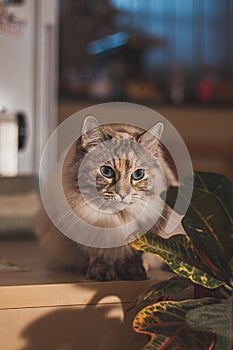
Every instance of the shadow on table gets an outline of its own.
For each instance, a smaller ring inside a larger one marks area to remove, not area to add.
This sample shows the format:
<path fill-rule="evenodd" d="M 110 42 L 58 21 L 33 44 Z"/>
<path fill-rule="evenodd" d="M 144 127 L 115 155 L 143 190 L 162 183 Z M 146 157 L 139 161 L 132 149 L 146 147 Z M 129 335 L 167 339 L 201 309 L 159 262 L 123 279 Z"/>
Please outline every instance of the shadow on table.
<path fill-rule="evenodd" d="M 26 345 L 19 350 L 77 350 L 120 350 L 141 350 L 146 343 L 149 337 L 135 333 L 132 329 L 132 322 L 137 310 L 126 311 L 130 303 L 119 304 L 122 299 L 118 292 L 115 296 L 102 294 L 101 290 L 97 290 L 95 295 L 88 305 L 78 305 L 66 307 L 56 307 L 54 312 L 50 308 L 41 308 L 42 315 L 25 328 L 21 335 L 24 340 Z M 107 304 L 109 298 L 109 303 Z"/>

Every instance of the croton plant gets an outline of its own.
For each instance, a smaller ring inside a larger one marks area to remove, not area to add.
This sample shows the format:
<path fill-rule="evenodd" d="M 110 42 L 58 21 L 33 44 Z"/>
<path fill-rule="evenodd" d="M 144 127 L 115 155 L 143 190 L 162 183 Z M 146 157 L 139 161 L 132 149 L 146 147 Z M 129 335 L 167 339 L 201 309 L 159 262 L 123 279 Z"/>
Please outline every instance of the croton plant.
<path fill-rule="evenodd" d="M 221 350 L 232 350 L 232 317 L 233 283 L 233 187 L 231 181 L 222 175 L 211 173 L 195 172 L 194 179 L 193 195 L 187 212 L 182 221 L 186 235 L 178 234 L 166 239 L 149 232 L 143 236 L 138 236 L 137 240 L 131 243 L 134 248 L 160 256 L 169 266 L 176 275 L 170 279 L 153 285 L 136 299 L 135 303 L 145 302 L 147 306 L 142 309 L 136 316 L 133 322 L 133 327 L 136 332 L 150 335 L 150 341 L 142 350 L 206 350 L 210 349 Z M 190 286 L 194 287 L 194 299 L 182 300 L 172 300 L 173 295 L 186 289 Z M 178 192 L 178 187 L 171 187 L 166 194 L 165 200 L 169 206 L 173 208 Z M 185 195 L 187 188 L 190 184 L 190 178 L 185 178 L 180 186 L 180 191 L 184 194 L 182 201 L 186 200 Z"/>

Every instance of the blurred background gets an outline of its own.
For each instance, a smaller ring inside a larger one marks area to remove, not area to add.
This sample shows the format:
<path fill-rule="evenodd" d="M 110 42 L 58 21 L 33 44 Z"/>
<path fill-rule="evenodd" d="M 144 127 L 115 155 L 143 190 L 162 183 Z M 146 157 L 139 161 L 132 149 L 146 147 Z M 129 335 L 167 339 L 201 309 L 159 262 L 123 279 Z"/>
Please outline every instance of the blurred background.
<path fill-rule="evenodd" d="M 100 0 L 96 2 L 89 0 L 61 0 L 60 5 L 60 95 L 62 99 L 73 98 L 113 100 L 121 99 L 145 103 L 170 103 L 174 104 L 191 103 L 233 103 L 232 91 L 233 87 L 233 70 L 232 66 L 233 56 L 233 4 L 231 0 L 203 0 L 199 1 L 189 0 Z"/>
<path fill-rule="evenodd" d="M 49 136 L 59 123 L 74 113 L 93 104 L 111 101 L 122 101 L 138 103 L 154 109 L 170 120 L 180 133 L 186 143 L 192 157 L 194 168 L 198 170 L 219 172 L 233 179 L 232 137 L 233 133 L 233 0 L 96 0 L 0 0 L 0 232 L 4 234 L 9 232 L 20 233 L 31 232 L 39 204 L 37 192 L 37 178 L 40 160 L 43 148 Z"/>

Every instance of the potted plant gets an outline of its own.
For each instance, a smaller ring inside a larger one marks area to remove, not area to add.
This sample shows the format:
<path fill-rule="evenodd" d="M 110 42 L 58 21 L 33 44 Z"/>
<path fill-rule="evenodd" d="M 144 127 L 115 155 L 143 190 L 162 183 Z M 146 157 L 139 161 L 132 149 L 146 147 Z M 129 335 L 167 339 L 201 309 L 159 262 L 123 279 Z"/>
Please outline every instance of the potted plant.
<path fill-rule="evenodd" d="M 206 350 L 210 349 L 221 350 L 232 350 L 232 310 L 233 288 L 233 189 L 231 181 L 222 175 L 211 173 L 195 172 L 194 179 L 193 195 L 187 212 L 181 221 L 187 235 L 178 234 L 166 239 L 155 235 L 149 232 L 143 236 L 139 236 L 131 245 L 135 248 L 161 257 L 175 274 L 170 280 L 157 283 L 153 285 L 137 298 L 134 303 L 144 302 L 148 304 L 134 318 L 133 327 L 136 332 L 150 335 L 150 340 L 143 350 L 169 350 Z M 191 286 L 194 287 L 193 299 L 183 300 L 171 300 L 170 296 L 182 291 Z M 173 208 L 178 192 L 178 187 L 170 187 L 166 195 L 166 203 Z M 180 185 L 180 191 L 184 192 L 190 184 L 190 178 L 186 178 Z"/>

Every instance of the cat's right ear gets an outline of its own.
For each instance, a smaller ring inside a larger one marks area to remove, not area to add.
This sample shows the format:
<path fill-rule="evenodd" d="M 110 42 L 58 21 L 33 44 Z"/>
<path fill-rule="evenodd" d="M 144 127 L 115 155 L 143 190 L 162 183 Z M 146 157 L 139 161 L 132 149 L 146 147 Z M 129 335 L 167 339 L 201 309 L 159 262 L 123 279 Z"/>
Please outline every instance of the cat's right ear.
<path fill-rule="evenodd" d="M 86 117 L 83 124 L 82 133 L 82 145 L 84 149 L 88 151 L 100 143 L 106 140 L 108 138 L 107 137 L 102 127 L 98 121 L 94 116 L 90 116 Z"/>
<path fill-rule="evenodd" d="M 162 122 L 159 122 L 156 124 L 151 128 L 147 131 L 142 134 L 139 138 L 138 142 L 146 148 L 150 150 L 153 154 L 156 154 L 157 152 L 159 142 L 162 136 L 163 130 L 164 130 L 164 126 Z"/>

